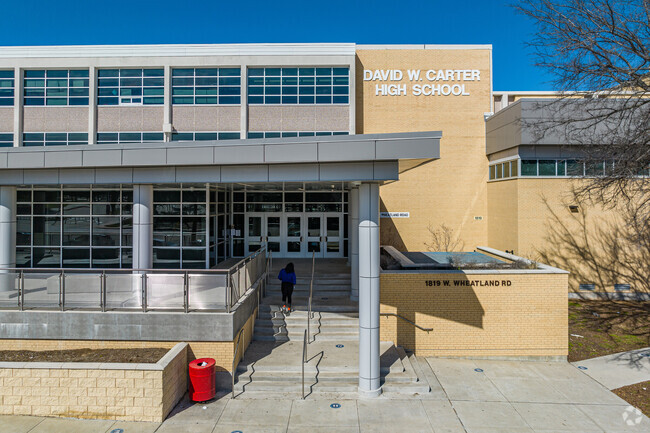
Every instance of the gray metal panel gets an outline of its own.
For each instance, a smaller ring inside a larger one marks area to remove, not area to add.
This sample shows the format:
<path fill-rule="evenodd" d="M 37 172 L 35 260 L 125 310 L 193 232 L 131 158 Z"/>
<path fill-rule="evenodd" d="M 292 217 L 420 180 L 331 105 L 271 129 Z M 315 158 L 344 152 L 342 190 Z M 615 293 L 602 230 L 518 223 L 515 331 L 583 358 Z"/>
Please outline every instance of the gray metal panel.
<path fill-rule="evenodd" d="M 357 163 L 342 163 L 320 164 L 320 181 L 326 181 L 337 180 L 344 181 L 348 180 L 351 181 L 374 180 L 374 168 L 372 162 L 361 162 Z"/>
<path fill-rule="evenodd" d="M 270 146 L 267 146 L 265 152 L 265 161 L 269 163 L 278 162 L 285 162 L 289 163 L 294 162 L 317 161 L 318 157 L 318 147 L 316 143 L 310 143 L 308 144 L 282 144 Z"/>
<path fill-rule="evenodd" d="M 354 160 L 375 160 L 375 148 L 374 141 L 360 140 L 358 141 L 326 142 L 318 142 L 318 159 L 320 162 L 329 161 Z"/>
<path fill-rule="evenodd" d="M 374 180 L 399 180 L 399 165 L 398 161 L 377 161 L 373 163 L 374 165 Z"/>
<path fill-rule="evenodd" d="M 120 183 L 133 183 L 133 168 L 100 168 L 95 170 L 96 171 L 95 178 L 95 182 L 98 184 L 107 183 L 105 184 Z"/>
<path fill-rule="evenodd" d="M 59 172 L 59 182 L 62 184 L 95 184 L 95 169 L 60 169 Z"/>
<path fill-rule="evenodd" d="M 439 140 L 424 138 L 422 139 L 394 140 L 376 140 L 376 159 L 399 159 L 440 158 Z"/>
<path fill-rule="evenodd" d="M 82 151 L 76 151 L 65 150 L 57 152 L 46 152 L 44 161 L 46 167 L 59 167 L 82 166 Z"/>
<path fill-rule="evenodd" d="M 7 166 L 7 162 L 8 156 L 7 158 L 7 153 L 0 153 L 0 168 L 6 168 Z"/>
<path fill-rule="evenodd" d="M 181 148 L 169 148 L 167 151 L 167 161 L 173 164 L 178 165 L 193 164 L 198 165 L 211 163 L 213 159 L 213 150 L 209 147 L 194 147 L 188 146 Z"/>
<path fill-rule="evenodd" d="M 518 146 L 522 143 L 521 119 L 522 109 L 521 100 L 496 113 L 486 121 L 486 154 L 491 154 Z"/>
<path fill-rule="evenodd" d="M 36 151 L 34 152 L 12 153 L 8 153 L 8 167 L 15 168 L 40 168 L 44 167 L 44 152 L 40 151 Z"/>
<path fill-rule="evenodd" d="M 24 180 L 25 184 L 59 184 L 59 173 L 58 169 L 43 169 L 39 170 L 24 170 Z"/>
<path fill-rule="evenodd" d="M 154 167 L 150 168 L 133 168 L 133 183 L 174 183 L 176 179 L 175 167 Z"/>
<path fill-rule="evenodd" d="M 286 164 L 276 164 L 272 165 L 269 165 L 269 181 L 275 182 L 280 181 L 320 181 L 319 164 L 296 164 L 290 165 Z"/>
<path fill-rule="evenodd" d="M 24 170 L 0 170 L 0 184 L 9 185 L 17 185 L 24 184 Z"/>
<path fill-rule="evenodd" d="M 267 165 L 249 165 L 245 166 L 223 166 L 221 169 L 221 182 L 268 182 L 269 178 Z"/>
<path fill-rule="evenodd" d="M 176 182 L 206 182 L 217 183 L 221 182 L 221 166 L 204 166 L 202 167 L 176 167 Z"/>
<path fill-rule="evenodd" d="M 83 152 L 83 165 L 89 167 L 122 166 L 122 152 L 118 149 L 112 149 L 110 150 L 87 150 Z"/>
<path fill-rule="evenodd" d="M 167 153 L 165 148 L 149 148 L 147 149 L 128 149 L 123 150 L 122 159 L 123 165 L 165 165 L 167 162 Z"/>
<path fill-rule="evenodd" d="M 217 164 L 231 164 L 254 163 L 264 163 L 264 146 L 258 145 L 235 145 L 231 146 L 214 146 L 214 157 L 213 162 Z"/>

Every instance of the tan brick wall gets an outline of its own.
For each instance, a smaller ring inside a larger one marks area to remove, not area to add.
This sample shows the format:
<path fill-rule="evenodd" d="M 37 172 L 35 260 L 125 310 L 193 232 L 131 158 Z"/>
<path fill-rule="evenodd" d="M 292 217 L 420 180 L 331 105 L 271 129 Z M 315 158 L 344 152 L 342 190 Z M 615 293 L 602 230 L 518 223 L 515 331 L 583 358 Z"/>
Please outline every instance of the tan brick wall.
<path fill-rule="evenodd" d="M 85 369 L 47 368 L 43 362 L 39 367 L 0 368 L 0 415 L 22 415 L 45 416 L 161 422 L 187 390 L 187 351 L 182 349 L 164 370 L 110 369 L 93 368 Z"/>
<path fill-rule="evenodd" d="M 580 260 L 572 260 L 569 266 L 563 261 L 570 257 L 565 249 L 567 243 L 558 243 L 551 236 L 558 231 L 559 227 L 552 216 L 553 211 L 564 225 L 579 238 L 584 231 L 578 222 L 584 215 L 590 245 L 594 254 L 599 255 L 606 251 L 606 241 L 596 232 L 603 229 L 612 232 L 622 225 L 620 208 L 580 204 L 579 214 L 571 214 L 567 205 L 577 204 L 573 199 L 572 189 L 580 186 L 580 180 L 561 178 L 556 179 L 522 178 L 488 183 L 489 246 L 501 250 L 513 250 L 517 255 L 537 260 L 543 252 L 552 257 L 549 264 L 563 268 L 572 274 L 569 280 L 569 290 L 576 291 L 580 283 L 595 283 L 598 291 L 614 292 L 614 283 L 631 283 L 631 281 L 608 281 L 616 277 L 608 277 L 606 272 L 599 273 Z M 603 260 L 604 270 L 616 265 L 614 261 Z"/>
<path fill-rule="evenodd" d="M 436 227 L 442 224 L 449 226 L 468 246 L 487 243 L 487 207 L 486 186 L 488 167 L 485 151 L 485 126 L 483 114 L 491 111 L 491 51 L 475 49 L 445 49 L 409 50 L 396 49 L 392 50 L 358 50 L 356 70 L 357 133 L 383 133 L 440 130 L 443 134 L 440 146 L 441 158 L 401 174 L 400 181 L 381 186 L 382 211 L 410 211 L 410 219 L 381 219 L 382 243 L 392 245 L 401 250 L 423 251 L 430 240 L 427 229 L 429 225 Z M 375 96 L 375 81 L 363 81 L 364 69 L 401 69 L 405 76 L 400 83 L 409 85 L 406 69 L 419 69 L 424 73 L 430 69 L 477 69 L 481 71 L 481 81 L 466 83 L 471 96 L 413 96 L 408 92 L 407 96 Z"/>
<path fill-rule="evenodd" d="M 391 341 L 413 351 L 419 356 L 443 356 L 478 357 L 489 356 L 512 357 L 565 357 L 568 353 L 568 321 L 567 274 L 477 274 L 467 275 L 459 273 L 437 274 L 409 273 L 381 273 L 381 312 L 398 314 L 425 328 L 434 328 L 428 334 L 395 317 L 380 317 L 381 341 Z M 488 286 L 456 286 L 454 281 L 510 281 L 510 285 Z M 433 281 L 432 286 L 427 285 L 427 281 Z M 449 280 L 449 287 L 443 284 Z"/>

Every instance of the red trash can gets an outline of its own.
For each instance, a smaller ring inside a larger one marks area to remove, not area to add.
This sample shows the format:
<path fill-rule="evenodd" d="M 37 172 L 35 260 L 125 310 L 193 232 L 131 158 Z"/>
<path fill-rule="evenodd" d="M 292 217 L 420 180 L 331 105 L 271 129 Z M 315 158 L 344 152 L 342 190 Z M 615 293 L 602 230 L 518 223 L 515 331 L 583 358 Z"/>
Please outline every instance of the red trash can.
<path fill-rule="evenodd" d="M 189 388 L 189 396 L 192 401 L 202 402 L 210 400 L 216 395 L 216 373 L 215 360 L 211 358 L 200 358 L 189 363 L 189 377 L 190 381 Z"/>

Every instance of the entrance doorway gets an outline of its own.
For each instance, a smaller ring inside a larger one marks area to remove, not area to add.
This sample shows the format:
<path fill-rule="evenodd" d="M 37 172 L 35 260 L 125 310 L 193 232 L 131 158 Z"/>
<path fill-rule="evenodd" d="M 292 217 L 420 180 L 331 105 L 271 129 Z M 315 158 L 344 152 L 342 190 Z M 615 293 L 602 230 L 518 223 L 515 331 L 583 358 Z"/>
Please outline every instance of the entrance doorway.
<path fill-rule="evenodd" d="M 317 258 L 339 258 L 344 256 L 343 245 L 344 240 L 343 225 L 343 213 L 310 213 L 250 213 L 246 214 L 245 234 L 246 252 L 252 252 L 263 246 L 267 246 L 268 250 L 280 257 L 311 257 L 313 252 Z"/>

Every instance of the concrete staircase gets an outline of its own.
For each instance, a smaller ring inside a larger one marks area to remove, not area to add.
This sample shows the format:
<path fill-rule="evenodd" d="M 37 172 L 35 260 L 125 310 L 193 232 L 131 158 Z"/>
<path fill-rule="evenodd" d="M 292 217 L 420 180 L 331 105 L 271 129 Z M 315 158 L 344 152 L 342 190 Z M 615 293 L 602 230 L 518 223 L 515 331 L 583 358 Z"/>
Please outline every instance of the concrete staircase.
<path fill-rule="evenodd" d="M 311 271 L 311 260 L 299 261 L 295 262 L 299 282 L 293 292 L 293 312 L 287 315 L 281 312 L 281 299 L 280 282 L 276 278 L 279 268 L 273 270 L 255 327 L 253 339 L 236 371 L 235 394 L 244 398 L 268 398 L 269 394 L 302 393 L 302 354 L 304 333 L 307 327 L 309 288 L 309 278 Z M 313 295 L 313 317 L 310 323 L 310 343 L 307 347 L 308 361 L 305 365 L 305 394 L 320 393 L 356 393 L 358 386 L 358 369 L 359 333 L 358 304 L 350 299 L 350 272 L 343 260 L 316 261 Z M 428 381 L 420 379 L 419 368 L 402 349 L 384 341 L 381 345 L 381 373 L 384 392 L 413 394 L 430 392 Z"/>

